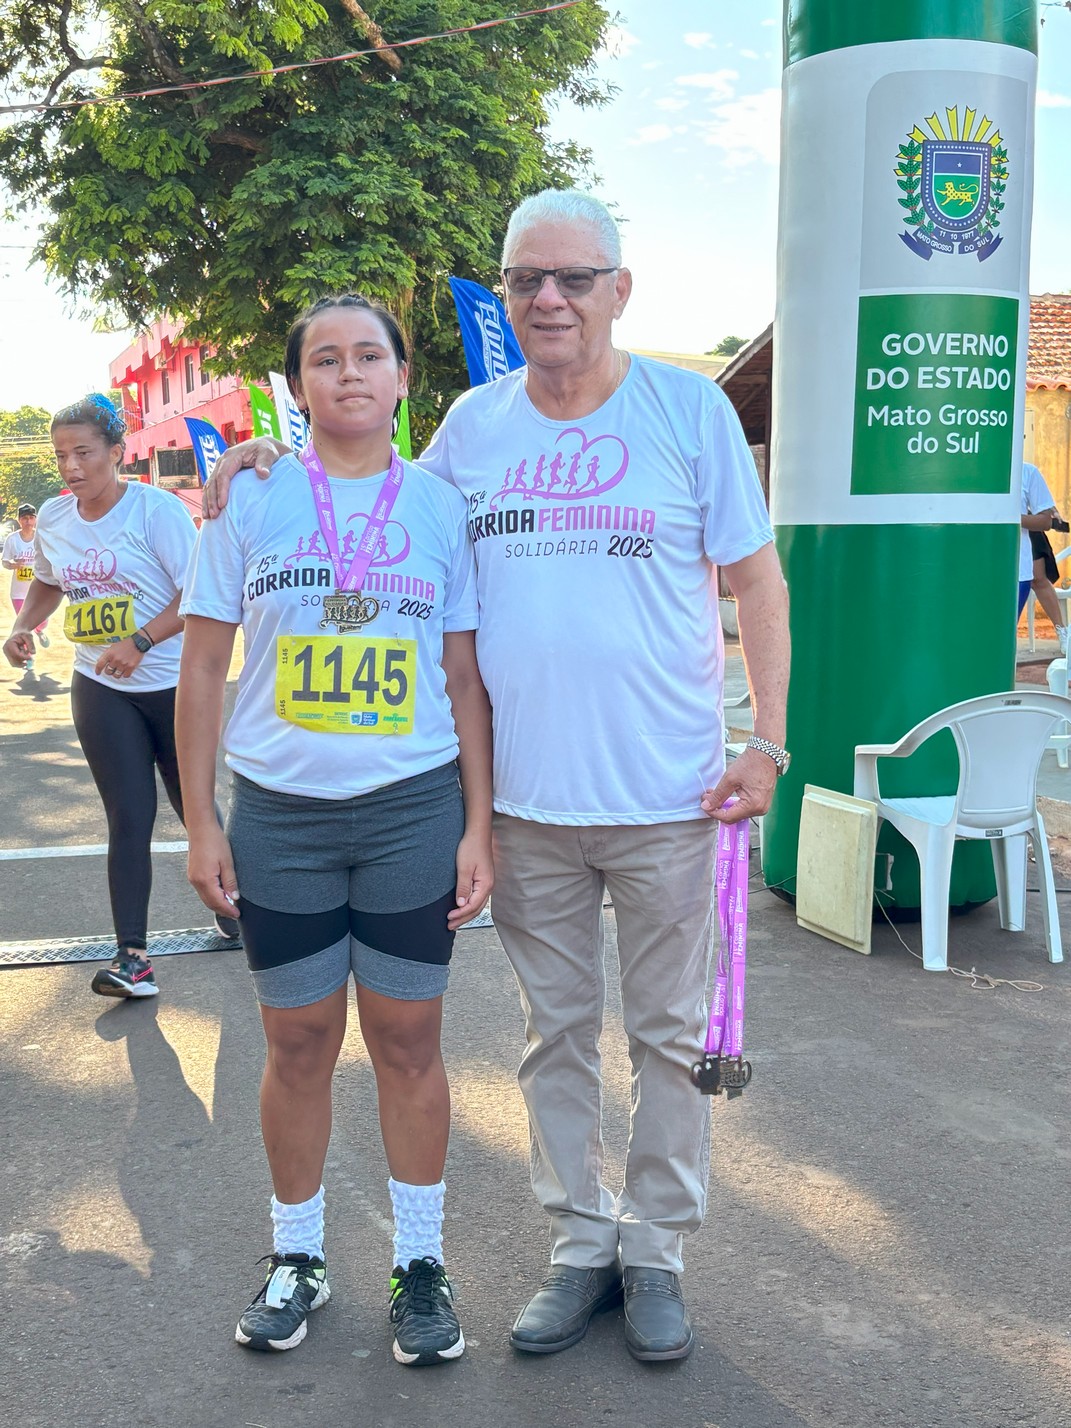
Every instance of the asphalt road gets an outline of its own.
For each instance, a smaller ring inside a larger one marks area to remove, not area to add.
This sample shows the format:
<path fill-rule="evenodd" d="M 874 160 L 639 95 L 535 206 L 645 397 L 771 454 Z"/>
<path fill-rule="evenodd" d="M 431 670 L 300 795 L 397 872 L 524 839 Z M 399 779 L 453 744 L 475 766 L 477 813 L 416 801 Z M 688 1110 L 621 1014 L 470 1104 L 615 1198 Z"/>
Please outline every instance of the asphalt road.
<path fill-rule="evenodd" d="M 336 1079 L 336 1121 L 326 1180 L 328 1255 L 334 1294 L 297 1352 L 261 1357 L 233 1344 L 234 1322 L 262 1276 L 254 1261 L 269 1249 L 268 1180 L 256 1119 L 263 1038 L 240 951 L 160 959 L 158 1002 L 114 1004 L 90 996 L 85 964 L 0 971 L 0 1279 L 5 1405 L 21 1428 L 128 1425 L 156 1428 L 286 1428 L 291 1425 L 622 1428 L 1065 1428 L 1071 1420 L 1071 1214 L 1068 1207 L 1071 968 L 1046 964 L 1036 899 L 1025 935 L 1000 933 L 992 906 L 953 921 L 950 958 L 959 966 L 1042 983 L 1042 991 L 972 990 L 964 979 L 926 974 L 886 927 L 875 928 L 875 955 L 861 958 L 799 930 L 787 905 L 761 890 L 752 896 L 747 1042 L 756 1077 L 740 1101 L 715 1104 L 708 1224 L 688 1245 L 686 1286 L 699 1342 L 683 1365 L 640 1366 L 624 1350 L 619 1313 L 597 1318 L 583 1344 L 561 1355 L 526 1359 L 507 1348 L 508 1326 L 545 1266 L 547 1231 L 527 1185 L 527 1124 L 513 1077 L 522 1035 L 515 988 L 493 931 L 466 931 L 457 942 L 444 1039 L 455 1104 L 447 1177 L 447 1255 L 469 1346 L 459 1363 L 413 1372 L 392 1362 L 385 1296 L 390 1260 L 389 1200 L 371 1074 L 357 1025 L 351 1025 Z M 38 687 L 0 671 L 0 743 L 6 848 L 103 842 L 103 817 L 69 725 L 64 647 L 40 658 Z M 107 933 L 103 858 L 0 860 L 0 939 Z M 629 1073 L 613 977 L 605 1043 L 609 1175 L 618 1183 L 626 1129 Z M 177 853 L 157 856 L 151 927 L 206 926 Z M 156 837 L 182 837 L 168 810 Z M 899 932 L 917 949 L 917 926 Z"/>

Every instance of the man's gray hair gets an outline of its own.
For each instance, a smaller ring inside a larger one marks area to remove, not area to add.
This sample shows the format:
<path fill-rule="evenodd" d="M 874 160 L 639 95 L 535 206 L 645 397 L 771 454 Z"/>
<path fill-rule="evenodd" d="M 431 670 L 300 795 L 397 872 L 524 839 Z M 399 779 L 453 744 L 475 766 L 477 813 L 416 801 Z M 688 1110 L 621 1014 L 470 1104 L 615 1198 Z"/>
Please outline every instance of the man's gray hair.
<path fill-rule="evenodd" d="M 527 230 L 541 223 L 564 223 L 587 226 L 595 231 L 603 257 L 608 265 L 619 266 L 621 262 L 621 242 L 617 222 L 605 204 L 590 194 L 576 189 L 546 189 L 524 200 L 513 212 L 506 231 L 502 254 L 502 267 L 509 266 L 510 256 Z"/>

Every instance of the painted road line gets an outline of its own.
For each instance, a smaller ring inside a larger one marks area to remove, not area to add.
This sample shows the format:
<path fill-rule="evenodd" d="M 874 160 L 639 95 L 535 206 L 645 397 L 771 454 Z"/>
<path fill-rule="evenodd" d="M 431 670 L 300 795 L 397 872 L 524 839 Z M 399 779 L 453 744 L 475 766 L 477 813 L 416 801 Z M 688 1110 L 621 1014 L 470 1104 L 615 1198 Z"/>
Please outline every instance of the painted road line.
<path fill-rule="evenodd" d="M 0 849 L 0 861 L 88 856 L 105 856 L 108 850 L 107 845 L 77 845 L 29 848 Z M 188 844 L 185 840 L 171 842 L 154 842 L 150 845 L 152 853 L 175 853 L 188 851 Z"/>

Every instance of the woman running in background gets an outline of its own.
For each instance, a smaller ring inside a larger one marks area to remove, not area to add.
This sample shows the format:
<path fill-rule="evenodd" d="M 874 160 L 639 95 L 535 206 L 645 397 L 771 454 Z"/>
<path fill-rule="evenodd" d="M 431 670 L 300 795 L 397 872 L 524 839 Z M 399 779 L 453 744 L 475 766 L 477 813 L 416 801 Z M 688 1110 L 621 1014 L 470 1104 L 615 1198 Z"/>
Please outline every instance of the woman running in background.
<path fill-rule="evenodd" d="M 67 599 L 63 632 L 76 646 L 70 693 L 74 725 L 108 818 L 108 884 L 118 952 L 110 965 L 95 972 L 91 989 L 104 996 L 153 997 L 159 992 L 147 948 L 148 908 L 152 877 L 150 844 L 157 808 L 156 768 L 178 817 L 183 816 L 174 733 L 174 710 L 183 625 L 176 610 L 196 530 L 182 503 L 170 493 L 118 478 L 126 426 L 110 400 L 96 393 L 56 413 L 50 430 L 59 471 L 70 493 L 48 499 L 38 515 L 34 574 L 3 652 L 11 665 L 26 667 L 35 653 L 33 631 Z M 235 938 L 239 930 L 235 921 L 216 923 L 221 935 Z"/>
<path fill-rule="evenodd" d="M 12 532 L 5 540 L 0 558 L 4 567 L 13 572 L 10 590 L 10 596 L 16 615 L 20 612 L 33 577 L 33 568 L 35 557 L 34 537 L 37 517 L 36 506 L 27 502 L 19 505 L 17 510 L 18 530 Z M 34 631 L 41 646 L 48 649 L 50 643 L 46 630 L 46 622 L 42 622 Z M 31 659 L 24 667 L 32 671 L 33 663 Z"/>
<path fill-rule="evenodd" d="M 307 1314 L 327 1301 L 322 1174 L 331 1130 L 331 1082 L 346 1028 L 349 978 L 354 977 L 360 1026 L 375 1073 L 394 1220 L 394 1253 L 390 1292 L 394 1358 L 406 1365 L 459 1358 L 465 1345 L 442 1259 L 443 1178 L 451 1111 L 439 1035 L 454 931 L 481 911 L 491 889 L 491 720 L 475 657 L 477 602 L 465 500 L 451 485 L 397 457 L 391 446 L 394 417 L 408 386 L 404 340 L 394 317 L 360 296 L 321 300 L 290 329 L 284 367 L 291 390 L 312 424 L 310 446 L 277 462 L 272 481 L 236 484 L 223 519 L 202 525 L 182 604 L 186 629 L 178 705 L 178 740 L 190 840 L 190 881 L 210 909 L 225 914 L 236 904 L 268 1046 L 261 1091 L 261 1125 L 273 1183 L 274 1244 L 265 1283 L 237 1322 L 236 1341 L 256 1350 L 290 1350 L 305 1338 Z M 245 661 L 224 742 L 235 787 L 226 837 L 212 817 L 215 771 L 227 670 L 237 626 L 243 627 Z"/>

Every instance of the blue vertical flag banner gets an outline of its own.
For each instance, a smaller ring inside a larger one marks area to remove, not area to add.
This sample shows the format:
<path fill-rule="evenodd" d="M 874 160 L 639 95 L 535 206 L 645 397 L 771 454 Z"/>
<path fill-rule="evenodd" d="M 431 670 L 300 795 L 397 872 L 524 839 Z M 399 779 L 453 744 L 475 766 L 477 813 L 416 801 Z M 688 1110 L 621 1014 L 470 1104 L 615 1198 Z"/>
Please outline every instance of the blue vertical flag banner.
<path fill-rule="evenodd" d="M 498 378 L 526 365 L 501 301 L 486 288 L 472 281 L 451 277 L 449 281 L 458 315 L 470 381 L 474 387 Z"/>
<path fill-rule="evenodd" d="M 309 429 L 290 392 L 285 377 L 281 374 L 269 371 L 269 379 L 279 421 L 282 440 L 286 441 L 293 451 L 300 452 L 309 441 Z"/>
<path fill-rule="evenodd" d="M 204 486 L 213 465 L 226 448 L 227 444 L 222 435 L 209 423 L 199 419 L 184 417 L 191 439 L 200 482 Z"/>

